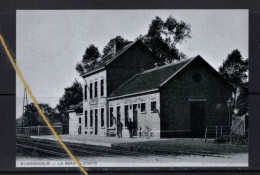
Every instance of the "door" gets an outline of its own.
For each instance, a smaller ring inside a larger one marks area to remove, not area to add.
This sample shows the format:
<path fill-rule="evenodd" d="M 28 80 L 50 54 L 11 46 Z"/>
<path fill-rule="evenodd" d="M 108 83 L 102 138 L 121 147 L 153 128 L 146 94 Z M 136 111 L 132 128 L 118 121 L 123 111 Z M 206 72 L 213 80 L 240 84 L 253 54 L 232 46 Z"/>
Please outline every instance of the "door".
<path fill-rule="evenodd" d="M 79 117 L 79 121 L 78 134 L 81 135 L 81 129 L 82 131 L 81 124 L 81 117 Z"/>
<path fill-rule="evenodd" d="M 97 112 L 98 112 L 96 108 L 95 111 L 95 132 L 94 130 L 95 134 L 96 136 L 98 132 L 98 116 Z"/>
<path fill-rule="evenodd" d="M 206 125 L 205 107 L 205 101 L 190 101 L 190 122 L 192 134 L 194 137 L 198 137 L 199 138 L 204 137 Z"/>
<path fill-rule="evenodd" d="M 138 108 L 137 104 L 134 104 L 133 107 L 133 127 L 134 133 L 133 131 L 133 136 L 137 136 L 137 116 L 138 112 L 137 111 L 137 106 Z"/>

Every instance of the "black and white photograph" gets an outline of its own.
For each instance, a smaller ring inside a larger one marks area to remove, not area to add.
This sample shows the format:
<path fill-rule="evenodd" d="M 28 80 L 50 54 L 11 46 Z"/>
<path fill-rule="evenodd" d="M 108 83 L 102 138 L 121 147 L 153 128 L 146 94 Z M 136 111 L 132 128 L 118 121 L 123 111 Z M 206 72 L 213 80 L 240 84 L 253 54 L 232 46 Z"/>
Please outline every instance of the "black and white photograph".
<path fill-rule="evenodd" d="M 249 11 L 245 9 L 213 9 L 209 10 L 175 9 L 169 10 L 16 10 L 16 63 L 38 104 L 56 132 L 71 152 L 84 167 L 248 167 L 248 133 L 249 109 L 248 105 L 249 59 Z M 78 167 L 62 147 L 54 136 L 38 111 L 18 76 L 16 76 L 16 167 L 28 168 L 37 167 Z"/>

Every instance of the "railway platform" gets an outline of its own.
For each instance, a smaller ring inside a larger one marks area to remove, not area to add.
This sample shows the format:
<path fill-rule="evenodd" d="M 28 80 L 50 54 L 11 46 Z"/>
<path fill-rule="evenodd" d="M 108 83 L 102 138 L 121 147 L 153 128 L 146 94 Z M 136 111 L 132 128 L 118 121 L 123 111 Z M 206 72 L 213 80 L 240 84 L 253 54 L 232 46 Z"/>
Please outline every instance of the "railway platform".
<path fill-rule="evenodd" d="M 76 143 L 90 145 L 99 146 L 112 147 L 112 145 L 126 144 L 129 143 L 145 142 L 154 141 L 164 140 L 168 140 L 170 139 L 155 138 L 151 138 L 147 139 L 143 138 L 123 138 L 99 136 L 95 136 L 77 135 L 60 135 L 61 139 L 65 142 L 70 143 Z M 48 140 L 55 140 L 57 139 L 53 136 L 51 135 L 47 135 L 45 136 L 31 136 L 31 138 L 43 139 Z"/>

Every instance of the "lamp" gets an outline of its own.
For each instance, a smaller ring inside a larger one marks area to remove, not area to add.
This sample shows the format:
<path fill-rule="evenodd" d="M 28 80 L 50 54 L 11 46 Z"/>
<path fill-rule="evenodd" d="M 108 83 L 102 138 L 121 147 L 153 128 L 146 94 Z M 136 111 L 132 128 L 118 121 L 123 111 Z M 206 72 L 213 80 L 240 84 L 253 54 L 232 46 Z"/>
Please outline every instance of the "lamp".
<path fill-rule="evenodd" d="M 232 144 L 232 131 L 230 117 L 230 111 L 232 106 L 232 102 L 230 97 L 227 102 L 227 106 L 229 109 L 229 120 L 230 134 L 230 144 Z"/>
<path fill-rule="evenodd" d="M 231 98 L 229 98 L 227 102 L 227 107 L 230 108 L 231 108 L 231 104 L 232 104 Z"/>
<path fill-rule="evenodd" d="M 232 104 L 231 98 L 229 98 L 227 102 L 227 106 L 229 109 L 229 126 L 231 126 L 230 119 L 230 111 Z"/>

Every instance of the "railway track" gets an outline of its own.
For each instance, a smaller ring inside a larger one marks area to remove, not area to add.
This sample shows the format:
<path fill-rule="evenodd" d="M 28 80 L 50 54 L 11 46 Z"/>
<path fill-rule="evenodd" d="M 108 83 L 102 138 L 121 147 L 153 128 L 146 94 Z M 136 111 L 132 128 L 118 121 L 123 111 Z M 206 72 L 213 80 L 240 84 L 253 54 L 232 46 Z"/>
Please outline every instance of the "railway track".
<path fill-rule="evenodd" d="M 134 151 L 121 150 L 116 148 L 112 148 L 100 146 L 86 145 L 84 144 L 66 143 L 67 146 L 75 156 L 85 157 L 90 156 L 112 157 L 114 158 L 119 157 L 125 157 L 133 159 L 143 159 L 148 156 L 152 158 L 152 157 L 156 158 L 161 157 L 173 159 L 176 159 L 175 155 L 161 155 L 150 153 L 145 153 Z M 60 146 L 57 141 L 46 140 L 38 139 L 34 139 L 26 137 L 17 137 L 17 148 L 20 149 L 30 150 L 36 152 L 40 155 L 47 155 L 61 157 L 67 157 L 64 155 L 67 155 L 65 151 Z"/>
<path fill-rule="evenodd" d="M 84 144 L 72 143 L 66 143 L 67 146 L 74 155 L 80 157 L 86 157 L 90 156 L 101 157 L 109 157 L 113 158 L 120 157 L 125 157 L 133 159 L 143 159 L 149 156 L 151 158 L 160 158 L 179 159 L 175 156 L 182 154 L 194 155 L 198 155 L 212 157 L 219 157 L 228 158 L 225 156 L 217 155 L 213 154 L 192 152 L 188 151 L 184 152 L 172 151 L 170 152 L 166 150 L 164 154 L 162 154 L 163 150 L 161 150 L 158 152 L 144 148 L 140 149 L 141 148 L 126 149 L 123 147 L 114 146 L 116 147 L 109 147 L 89 145 Z M 27 137 L 23 137 L 17 136 L 17 150 L 22 149 L 37 152 L 39 155 L 44 156 L 68 157 L 66 152 L 60 146 L 57 141 L 49 140 L 38 139 L 34 139 Z"/>

